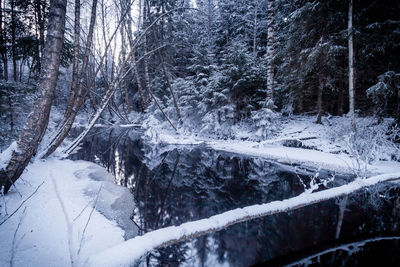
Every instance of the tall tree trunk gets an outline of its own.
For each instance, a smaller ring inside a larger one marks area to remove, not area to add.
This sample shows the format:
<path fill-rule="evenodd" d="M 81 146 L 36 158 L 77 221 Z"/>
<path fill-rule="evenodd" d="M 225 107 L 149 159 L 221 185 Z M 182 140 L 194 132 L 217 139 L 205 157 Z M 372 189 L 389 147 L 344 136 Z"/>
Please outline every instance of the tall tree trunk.
<path fill-rule="evenodd" d="M 256 52 L 257 46 L 256 47 L 257 35 L 257 17 L 259 2 L 259 0 L 255 0 L 254 16 L 253 35 L 253 56 L 255 60 L 257 56 L 257 50 Z"/>
<path fill-rule="evenodd" d="M 38 37 L 38 41 L 36 49 L 36 54 L 37 68 L 37 72 L 38 76 L 40 75 L 41 63 L 41 61 L 40 56 L 43 51 L 44 41 L 44 32 L 45 28 L 44 21 L 44 15 L 42 11 L 43 9 L 44 11 L 44 7 L 42 7 L 41 0 L 35 0 L 35 12 L 36 26 L 36 30 L 38 27 L 38 33 L 37 31 Z"/>
<path fill-rule="evenodd" d="M 339 83 L 337 105 L 337 114 L 338 116 L 342 116 L 343 115 L 343 111 L 344 95 L 343 96 L 344 92 L 343 93 L 344 88 L 343 79 L 345 77 L 341 77 L 344 75 L 340 75 Z"/>
<path fill-rule="evenodd" d="M 318 90 L 317 107 L 318 112 L 317 116 L 317 120 L 316 123 L 321 124 L 322 124 L 322 119 L 321 121 L 322 115 L 322 94 L 324 85 L 323 84 L 323 77 L 321 72 L 319 75 L 318 83 L 319 81 Z"/>
<path fill-rule="evenodd" d="M 146 89 L 148 96 L 148 103 L 150 103 L 152 98 L 151 99 L 150 82 L 148 66 L 148 62 L 146 54 L 147 54 L 147 40 L 146 33 L 143 37 L 144 49 L 144 57 L 143 61 L 144 63 L 145 79 L 145 83 Z M 143 15 L 144 25 L 147 25 L 146 21 L 148 20 L 147 5 L 144 5 Z"/>
<path fill-rule="evenodd" d="M 73 106 L 75 102 L 76 96 L 78 90 L 79 68 L 79 60 L 80 38 L 80 0 L 75 0 L 75 9 L 74 14 L 75 12 L 74 25 L 74 32 L 73 55 L 73 61 L 72 78 L 69 98 L 66 111 L 64 115 L 64 119 L 66 119 L 71 115 Z"/>
<path fill-rule="evenodd" d="M 143 112 L 146 108 L 146 100 L 144 90 L 143 90 L 137 65 L 137 61 L 136 61 L 134 49 L 135 49 L 135 44 L 133 36 L 132 27 L 132 19 L 129 15 L 129 22 L 127 25 L 127 34 L 131 50 L 131 52 L 133 68 L 134 75 L 136 80 L 139 94 L 141 102 L 141 105 Z M 140 1 L 139 4 L 139 20 L 138 27 L 140 27 L 141 17 L 142 19 L 142 13 L 141 15 L 142 10 L 141 5 L 142 1 Z"/>
<path fill-rule="evenodd" d="M 50 0 L 50 7 L 47 36 L 46 40 L 45 49 L 43 56 L 43 67 L 38 86 L 38 97 L 34 105 L 33 109 L 28 118 L 25 126 L 20 135 L 17 143 L 19 148 L 11 154 L 12 156 L 6 168 L 6 171 L 1 174 L 1 185 L 4 189 L 4 193 L 7 193 L 12 184 L 18 179 L 36 151 L 38 146 L 44 135 L 49 119 L 50 110 L 58 78 L 58 74 L 61 58 L 61 52 L 63 43 L 65 24 L 67 0 Z"/>
<path fill-rule="evenodd" d="M 44 15 L 45 11 L 45 7 L 41 2 L 41 0 L 36 0 L 37 2 L 37 11 L 39 30 L 39 36 L 40 50 L 42 53 L 44 48 L 45 42 L 45 20 Z"/>
<path fill-rule="evenodd" d="M 3 65 L 2 73 L 0 78 L 5 79 L 3 80 L 8 80 L 7 62 L 7 58 L 5 44 L 6 46 L 5 41 L 3 27 L 3 4 L 2 0 L 0 0 L 0 53 Z"/>
<path fill-rule="evenodd" d="M 12 52 L 13 72 L 13 77 L 14 81 L 17 81 L 18 80 L 17 71 L 17 61 L 16 56 L 17 58 L 16 49 L 16 31 L 15 4 L 15 0 L 11 0 L 10 2 L 11 14 L 11 30 Z"/>
<path fill-rule="evenodd" d="M 274 52 L 274 0 L 269 0 L 268 3 L 268 11 L 267 9 L 268 15 L 267 20 L 268 28 L 267 37 L 268 35 L 267 46 L 267 107 L 272 108 L 273 108 L 274 104 L 273 102 L 274 94 L 274 66 L 273 62 Z"/>
<path fill-rule="evenodd" d="M 126 47 L 125 43 L 126 39 L 125 36 L 127 35 L 126 32 L 130 27 L 131 26 L 126 27 L 126 25 L 131 23 L 131 21 L 128 16 L 128 19 L 124 19 L 123 25 L 121 25 L 121 30 L 120 28 L 121 34 L 122 44 L 121 51 L 122 49 L 121 55 L 122 53 L 122 61 L 126 60 L 125 59 L 126 53 Z M 127 108 L 127 112 L 129 113 L 131 112 L 131 108 L 129 96 L 129 93 L 127 85 L 126 80 L 124 80 L 123 84 L 125 95 L 125 101 Z M 128 14 L 130 14 L 130 4 L 129 6 L 127 2 L 126 4 L 126 0 L 121 0 L 121 9 L 124 10 L 128 9 L 129 8 Z"/>
<path fill-rule="evenodd" d="M 142 109 L 143 111 L 145 110 L 147 106 L 146 104 L 146 100 L 143 88 L 142 87 L 141 81 L 140 78 L 138 71 L 137 65 L 134 53 L 132 53 L 132 59 L 133 69 L 137 84 L 138 90 L 140 96 Z"/>
<path fill-rule="evenodd" d="M 395 93 L 396 97 L 397 95 L 396 100 L 396 107 L 397 105 L 396 112 L 396 120 L 399 125 L 400 125 L 400 93 L 398 88 L 396 86 Z"/>
<path fill-rule="evenodd" d="M 91 50 L 96 14 L 97 0 L 93 0 L 92 4 L 91 17 L 85 50 L 82 66 L 79 75 L 79 79 L 75 83 L 76 88 L 71 87 L 71 91 L 75 91 L 76 92 L 71 92 L 66 113 L 64 117 L 64 121 L 62 124 L 60 129 L 54 139 L 50 143 L 48 148 L 43 157 L 46 157 L 55 151 L 56 149 L 63 141 L 68 134 L 71 128 L 77 114 L 79 110 L 82 106 L 84 102 L 87 95 L 87 91 L 83 86 L 84 80 L 85 78 L 89 60 L 90 48 Z M 75 79 L 78 77 L 76 75 Z"/>
<path fill-rule="evenodd" d="M 349 79 L 349 113 L 351 120 L 351 124 L 354 129 L 355 127 L 355 116 L 354 111 L 355 107 L 354 100 L 354 90 L 355 86 L 354 71 L 354 61 L 353 40 L 353 0 L 349 0 L 348 17 L 348 57 Z"/>

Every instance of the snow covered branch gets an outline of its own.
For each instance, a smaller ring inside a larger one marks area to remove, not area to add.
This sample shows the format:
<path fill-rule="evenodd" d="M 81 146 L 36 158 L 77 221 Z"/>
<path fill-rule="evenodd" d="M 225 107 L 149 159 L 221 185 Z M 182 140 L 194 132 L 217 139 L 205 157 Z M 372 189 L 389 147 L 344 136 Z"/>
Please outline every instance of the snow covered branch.
<path fill-rule="evenodd" d="M 229 226 L 239 223 L 266 216 L 301 208 L 333 198 L 349 194 L 365 187 L 371 186 L 383 182 L 396 180 L 400 178 L 400 172 L 374 176 L 367 179 L 357 179 L 349 184 L 313 193 L 304 193 L 298 196 L 280 201 L 274 201 L 266 204 L 254 205 L 243 208 L 234 209 L 209 218 L 185 223 L 178 226 L 172 226 L 153 231 L 129 240 L 119 245 L 110 248 L 102 252 L 91 257 L 88 261 L 89 266 L 128 266 L 134 263 L 142 256 L 148 252 L 158 248 L 167 246 L 193 238 L 224 229 Z"/>

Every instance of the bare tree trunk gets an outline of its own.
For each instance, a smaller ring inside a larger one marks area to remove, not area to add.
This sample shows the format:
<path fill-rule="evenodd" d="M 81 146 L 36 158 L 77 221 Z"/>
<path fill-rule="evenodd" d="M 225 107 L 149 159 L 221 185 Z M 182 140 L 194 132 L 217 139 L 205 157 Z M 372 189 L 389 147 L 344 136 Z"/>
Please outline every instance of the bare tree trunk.
<path fill-rule="evenodd" d="M 40 0 L 36 0 L 37 2 L 37 10 L 39 29 L 39 36 L 40 50 L 42 53 L 44 48 L 45 42 L 45 36 L 44 38 L 45 32 L 45 22 L 44 13 L 45 7 L 42 5 Z"/>
<path fill-rule="evenodd" d="M 1 186 L 4 187 L 4 193 L 7 193 L 12 184 L 18 179 L 29 162 L 31 158 L 36 151 L 39 144 L 42 139 L 48 123 L 51 106 L 58 78 L 58 74 L 61 58 L 61 52 L 63 43 L 65 24 L 67 0 L 51 0 L 48 25 L 47 37 L 45 47 L 45 51 L 43 54 L 43 68 L 38 87 L 38 96 L 33 109 L 28 118 L 26 124 L 19 137 L 18 142 L 18 150 L 12 152 L 12 156 L 6 168 L 6 172 L 1 175 Z"/>
<path fill-rule="evenodd" d="M 3 72 L 1 76 L 3 79 L 7 81 L 8 79 L 8 64 L 6 51 L 6 47 L 4 35 L 3 24 L 3 4 L 2 0 L 0 0 L 0 52 L 2 60 L 3 66 Z"/>
<path fill-rule="evenodd" d="M 73 104 L 74 106 L 76 96 L 78 89 L 78 81 L 79 69 L 78 71 L 79 65 L 79 60 L 80 38 L 80 0 L 75 0 L 75 9 L 74 28 L 74 32 L 73 55 L 73 62 L 72 77 L 70 93 L 66 111 L 64 115 L 64 120 L 68 118 L 72 112 Z"/>
<path fill-rule="evenodd" d="M 125 59 L 126 54 L 126 50 L 125 39 L 126 41 L 125 35 L 126 29 L 130 27 L 126 27 L 127 22 L 129 25 L 131 22 L 129 18 L 128 19 L 124 19 L 123 27 L 122 25 L 121 28 L 121 39 L 123 40 L 122 43 L 122 61 L 126 60 Z M 127 85 L 126 80 L 124 80 L 123 85 L 125 93 L 125 101 L 127 108 L 127 112 L 129 113 L 131 112 L 131 108 L 129 96 L 129 93 Z M 128 8 L 128 3 L 127 5 L 126 0 L 121 0 L 121 9 L 124 10 L 129 8 L 128 14 L 130 14 L 130 4 Z"/>
<path fill-rule="evenodd" d="M 354 72 L 354 61 L 353 40 L 353 21 L 352 23 L 353 17 L 353 0 L 349 0 L 348 19 L 348 57 L 349 63 L 348 61 L 349 73 L 349 113 L 351 120 L 352 127 L 355 128 L 355 116 L 354 111 L 355 107 L 354 100 L 354 89 L 355 85 Z"/>
<path fill-rule="evenodd" d="M 132 21 L 131 17 L 127 26 L 128 28 L 127 33 L 130 46 L 132 52 L 131 52 L 133 68 L 134 75 L 137 82 L 138 90 L 140 96 L 142 109 L 143 111 L 147 108 L 145 95 L 144 93 L 140 79 L 139 73 L 138 71 L 137 62 L 135 56 L 135 52 L 133 51 L 134 47 L 134 43 L 132 29 L 131 25 Z M 139 17 L 141 17 L 141 14 L 139 14 Z"/>
<path fill-rule="evenodd" d="M 395 95 L 397 95 L 396 102 L 396 107 L 397 105 L 396 112 L 396 120 L 399 125 L 400 123 L 400 93 L 398 88 L 396 87 L 395 91 Z"/>
<path fill-rule="evenodd" d="M 36 57 L 37 63 L 37 72 L 38 76 L 40 75 L 41 63 L 40 55 L 43 51 L 44 43 L 44 32 L 45 28 L 43 14 L 42 10 L 44 10 L 44 6 L 43 8 L 40 0 L 35 0 L 35 11 L 36 25 L 36 29 L 38 26 L 39 30 L 38 39 L 39 41 L 37 45 Z"/>
<path fill-rule="evenodd" d="M 267 104 L 269 107 L 273 107 L 274 89 L 274 66 L 273 62 L 274 54 L 274 1 L 276 0 L 269 0 L 268 3 L 268 16 L 267 20 L 268 28 L 267 53 Z"/>
<path fill-rule="evenodd" d="M 344 97 L 343 92 L 344 88 L 343 83 L 342 74 L 339 82 L 340 83 L 339 86 L 338 91 L 337 114 L 338 116 L 342 116 L 343 114 L 343 104 L 344 100 L 343 99 Z"/>
<path fill-rule="evenodd" d="M 17 62 L 16 56 L 17 58 L 16 51 L 16 32 L 15 5 L 15 0 L 11 0 L 10 2 L 11 14 L 11 30 L 12 52 L 13 72 L 13 78 L 15 82 L 16 82 L 18 78 L 17 73 Z"/>
<path fill-rule="evenodd" d="M 14 128 L 14 121 L 13 110 L 12 99 L 10 95 L 8 98 L 10 113 L 10 129 L 11 133 L 13 132 Z"/>
<path fill-rule="evenodd" d="M 85 50 L 82 66 L 79 75 L 79 79 L 77 79 L 78 75 L 77 73 L 73 74 L 73 79 L 76 79 L 71 86 L 71 92 L 64 120 L 57 134 L 54 139 L 50 142 L 49 146 L 43 157 L 46 157 L 55 151 L 56 149 L 63 141 L 68 134 L 71 128 L 77 114 L 79 110 L 83 104 L 87 94 L 83 87 L 83 85 L 88 65 L 90 51 L 92 44 L 94 27 L 95 23 L 96 15 L 97 0 L 93 0 L 92 4 L 91 17 Z M 74 58 L 74 64 L 76 63 Z M 78 86 L 74 88 L 72 86 Z M 75 34 L 74 38 L 77 36 Z"/>
<path fill-rule="evenodd" d="M 39 77 L 40 75 L 41 64 L 40 53 L 40 43 L 41 42 L 37 41 L 35 49 L 36 71 L 37 76 L 35 77 Z M 36 36 L 38 39 L 39 40 L 38 24 L 39 24 L 37 16 L 37 12 L 35 12 L 35 20 L 36 24 L 35 31 Z M 33 65 L 33 61 L 32 59 L 31 69 L 30 67 L 30 72 L 32 71 Z M 31 75 L 29 75 L 29 79 L 27 80 L 30 80 Z"/>
<path fill-rule="evenodd" d="M 316 123 L 321 124 L 322 124 L 322 119 L 321 121 L 322 115 L 322 94 L 324 85 L 323 84 L 323 77 L 321 72 L 319 75 L 318 83 L 319 81 L 318 90 L 317 106 L 318 112 L 317 119 Z"/>
<path fill-rule="evenodd" d="M 150 97 L 151 93 L 150 88 L 150 80 L 149 76 L 148 65 L 147 56 L 145 56 L 143 60 L 144 61 L 145 79 L 146 90 L 148 95 L 148 102 L 150 103 L 152 98 Z M 144 23 L 147 21 L 148 17 L 146 5 L 144 5 L 143 16 Z M 144 48 L 144 52 L 146 55 L 147 51 L 147 40 L 146 33 L 143 37 Z"/>
<path fill-rule="evenodd" d="M 140 77 L 138 72 L 136 60 L 133 52 L 132 55 L 132 61 L 134 74 L 137 82 L 138 90 L 140 96 L 142 108 L 143 112 L 145 110 L 147 106 L 146 104 L 146 100 L 144 92 L 141 84 Z"/>
<path fill-rule="evenodd" d="M 257 56 L 257 50 L 256 52 L 257 46 L 256 47 L 257 35 L 257 17 L 259 2 L 258 0 L 255 0 L 254 18 L 253 33 L 253 56 L 255 60 Z"/>

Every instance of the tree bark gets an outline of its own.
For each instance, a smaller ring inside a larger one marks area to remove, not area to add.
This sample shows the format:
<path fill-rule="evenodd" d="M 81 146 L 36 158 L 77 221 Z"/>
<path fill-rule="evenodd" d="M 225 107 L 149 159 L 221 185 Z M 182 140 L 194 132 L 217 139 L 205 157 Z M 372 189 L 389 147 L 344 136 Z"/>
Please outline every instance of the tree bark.
<path fill-rule="evenodd" d="M 1 78 L 2 78 L 7 81 L 8 79 L 8 70 L 7 66 L 8 66 L 7 62 L 6 47 L 4 35 L 3 26 L 3 4 L 2 0 L 0 0 L 0 52 L 2 60 L 3 66 L 3 68 Z"/>
<path fill-rule="evenodd" d="M 69 98 L 66 111 L 64 115 L 64 119 L 68 118 L 70 115 L 72 111 L 73 106 L 75 102 L 76 95 L 78 90 L 79 64 L 79 59 L 80 37 L 80 0 L 75 0 L 75 9 L 74 28 L 74 32 L 73 55 L 73 61 L 72 78 Z"/>
<path fill-rule="evenodd" d="M 322 94 L 324 85 L 323 84 L 323 77 L 321 72 L 319 75 L 318 83 L 319 81 L 318 90 L 317 107 L 318 112 L 317 119 L 316 123 L 321 124 L 322 124 Z"/>
<path fill-rule="evenodd" d="M 40 55 L 42 54 L 44 45 L 44 33 L 45 29 L 44 20 L 44 9 L 45 7 L 41 5 L 41 0 L 35 0 L 35 14 L 37 26 L 35 26 L 39 28 L 37 49 L 36 53 L 37 67 L 37 71 L 38 77 L 40 74 L 41 66 L 41 62 Z"/>
<path fill-rule="evenodd" d="M 17 65 L 16 60 L 17 62 L 16 56 L 17 58 L 16 49 L 16 35 L 15 8 L 15 0 L 11 0 L 10 2 L 11 14 L 11 36 L 12 48 L 11 46 L 12 53 L 13 73 L 13 78 L 15 82 L 18 80 L 17 71 Z"/>
<path fill-rule="evenodd" d="M 145 56 L 143 60 L 144 61 L 145 79 L 146 90 L 148 95 L 148 103 L 151 103 L 151 99 L 152 99 L 150 95 L 151 95 L 150 86 L 150 80 L 149 76 L 148 65 L 147 56 Z M 146 33 L 143 37 L 144 48 L 144 52 L 146 55 L 147 51 L 147 40 Z M 144 7 L 143 14 L 144 24 L 148 18 L 147 9 L 145 4 Z"/>
<path fill-rule="evenodd" d="M 343 104 L 344 100 L 343 99 L 344 97 L 343 92 L 344 88 L 343 83 L 342 75 L 341 74 L 341 78 L 339 82 L 338 94 L 337 105 L 337 114 L 338 116 L 342 116 L 343 114 Z"/>
<path fill-rule="evenodd" d="M 131 52 L 133 68 L 134 75 L 137 82 L 137 85 L 139 94 L 141 101 L 142 110 L 144 111 L 146 108 L 146 100 L 145 96 L 140 79 L 139 73 L 138 71 L 137 62 L 135 57 L 135 53 L 134 51 L 135 47 L 132 30 L 131 23 L 132 23 L 132 19 L 130 17 L 130 20 L 127 26 L 128 28 L 127 33 L 130 46 L 132 52 Z M 139 18 L 141 18 L 142 14 L 139 14 Z M 140 6 L 140 10 L 141 12 L 141 8 Z"/>
<path fill-rule="evenodd" d="M 355 116 L 354 111 L 355 107 L 354 100 L 354 89 L 355 85 L 354 72 L 354 64 L 353 31 L 353 0 L 349 0 L 348 19 L 348 53 L 349 82 L 349 113 L 351 120 L 351 124 L 354 129 L 355 127 Z"/>
<path fill-rule="evenodd" d="M 267 37 L 268 35 L 267 46 L 267 105 L 273 107 L 274 89 L 274 66 L 273 62 L 274 52 L 274 0 L 269 0 L 268 3 L 268 11 L 267 9 L 268 15 L 267 20 L 268 28 Z M 268 104 L 270 103 L 271 105 Z"/>
<path fill-rule="evenodd" d="M 255 60 L 257 57 L 257 50 L 256 52 L 257 47 L 256 43 L 257 39 L 257 18 L 259 2 L 258 0 L 255 0 L 254 16 L 253 35 L 253 56 Z"/>
<path fill-rule="evenodd" d="M 51 0 L 50 5 L 48 28 L 45 50 L 43 54 L 43 67 L 38 86 L 38 96 L 33 109 L 28 118 L 25 126 L 21 133 L 17 142 L 18 146 L 17 150 L 12 152 L 12 156 L 0 181 L 5 193 L 7 193 L 11 186 L 20 176 L 32 157 L 44 135 L 49 119 L 50 110 L 58 78 L 58 74 L 61 58 L 61 53 L 63 42 L 65 26 L 66 10 L 67 0 Z"/>
<path fill-rule="evenodd" d="M 79 75 L 79 80 L 77 73 L 73 74 L 73 81 L 71 88 L 71 92 L 66 112 L 64 116 L 64 120 L 57 134 L 54 139 L 50 142 L 49 146 L 43 157 L 46 157 L 55 151 L 57 148 L 63 141 L 68 134 L 79 110 L 83 104 L 85 100 L 87 93 L 83 87 L 84 80 L 85 78 L 89 60 L 90 48 L 91 50 L 96 14 L 97 0 L 93 0 L 92 4 L 91 17 L 85 50 L 82 66 Z M 78 58 L 74 59 L 74 65 L 76 63 L 75 61 Z M 75 71 L 77 72 L 77 68 Z M 72 86 L 76 86 L 75 88 Z"/>

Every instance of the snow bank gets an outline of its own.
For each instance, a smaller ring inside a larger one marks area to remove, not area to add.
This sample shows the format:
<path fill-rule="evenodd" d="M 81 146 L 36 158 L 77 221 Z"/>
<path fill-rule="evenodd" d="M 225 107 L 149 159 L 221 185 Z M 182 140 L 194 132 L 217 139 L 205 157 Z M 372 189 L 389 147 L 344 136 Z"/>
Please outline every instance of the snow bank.
<path fill-rule="evenodd" d="M 152 144 L 156 143 L 188 145 L 206 144 L 213 149 L 223 151 L 251 156 L 260 157 L 277 161 L 284 164 L 298 164 L 317 169 L 324 169 L 344 173 L 361 174 L 367 176 L 399 171 L 400 169 L 400 162 L 390 161 L 390 154 L 396 154 L 399 148 L 390 147 L 387 143 L 383 145 L 373 153 L 379 153 L 378 158 L 385 159 L 372 161 L 368 163 L 362 157 L 358 158 L 350 152 L 353 150 L 345 140 L 348 136 L 349 122 L 347 118 L 343 117 L 323 118 L 324 125 L 314 123 L 315 118 L 308 116 L 294 116 L 290 118 L 282 119 L 282 129 L 274 138 L 260 142 L 239 140 L 219 140 L 198 136 L 177 134 L 167 130 L 163 131 L 159 129 L 157 131 L 150 128 L 145 133 L 146 139 Z M 361 130 L 369 128 L 373 121 L 373 118 L 358 118 L 357 123 Z M 289 147 L 282 145 L 286 140 L 297 141 L 302 144 L 302 147 Z M 385 133 L 385 127 L 390 124 L 390 120 L 381 125 L 372 127 L 379 127 L 378 132 Z M 365 143 L 374 143 L 379 140 L 372 136 L 365 136 L 363 137 L 371 140 L 361 140 Z"/>
<path fill-rule="evenodd" d="M 129 240 L 95 255 L 90 258 L 88 262 L 88 266 L 129 266 L 135 263 L 142 256 L 151 250 L 177 242 L 182 241 L 212 232 L 221 230 L 231 225 L 260 217 L 300 208 L 309 205 L 333 198 L 351 193 L 362 188 L 382 182 L 400 178 L 400 172 L 375 176 L 365 179 L 357 179 L 353 182 L 342 186 L 314 193 L 304 193 L 296 197 L 279 201 L 274 201 L 266 204 L 254 205 L 243 208 L 234 209 L 209 218 L 190 222 L 175 226 L 168 227 L 153 231 Z"/>
<path fill-rule="evenodd" d="M 6 167 L 8 163 L 11 158 L 12 154 L 14 151 L 18 151 L 18 146 L 16 141 L 15 141 L 11 143 L 11 145 L 0 154 L 0 169 L 6 168 Z"/>
<path fill-rule="evenodd" d="M 125 233 L 120 227 L 128 227 L 126 223 L 129 218 L 128 214 L 134 207 L 132 197 L 128 189 L 125 189 L 113 184 L 113 177 L 91 162 L 50 159 L 45 161 L 37 161 L 30 165 L 16 184 L 19 193 L 13 188 L 6 197 L 1 198 L 0 220 L 4 223 L 0 226 L 0 265 L 29 266 L 81 266 L 92 255 L 123 242 Z M 38 190 L 26 201 L 16 213 L 7 219 L 34 190 Z M 136 233 L 131 225 L 128 237 L 132 237 Z M 115 221 L 111 219 L 125 216 L 125 219 Z"/>

